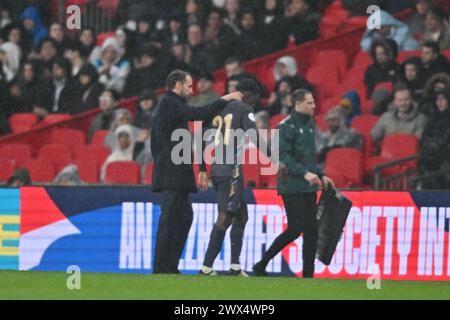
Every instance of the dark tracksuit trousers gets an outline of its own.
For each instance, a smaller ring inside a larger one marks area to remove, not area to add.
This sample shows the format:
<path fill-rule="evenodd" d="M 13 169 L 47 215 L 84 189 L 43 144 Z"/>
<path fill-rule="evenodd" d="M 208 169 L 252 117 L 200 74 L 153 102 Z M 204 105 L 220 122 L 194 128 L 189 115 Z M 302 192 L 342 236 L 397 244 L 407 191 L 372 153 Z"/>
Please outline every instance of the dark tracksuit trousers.
<path fill-rule="evenodd" d="M 161 213 L 159 221 L 155 252 L 154 273 L 178 273 L 178 264 L 188 237 L 189 232 L 193 219 L 193 214 L 192 205 L 189 192 L 170 190 L 163 190 L 160 194 L 160 203 Z"/>
<path fill-rule="evenodd" d="M 316 193 L 298 193 L 296 194 L 286 194 L 282 195 L 288 222 L 288 226 L 286 230 L 277 237 L 265 254 L 262 261 L 265 265 L 279 253 L 282 249 L 295 240 L 303 233 L 303 277 L 313 277 L 314 271 L 314 264 L 317 241 L 318 227 L 316 215 L 317 214 Z"/>

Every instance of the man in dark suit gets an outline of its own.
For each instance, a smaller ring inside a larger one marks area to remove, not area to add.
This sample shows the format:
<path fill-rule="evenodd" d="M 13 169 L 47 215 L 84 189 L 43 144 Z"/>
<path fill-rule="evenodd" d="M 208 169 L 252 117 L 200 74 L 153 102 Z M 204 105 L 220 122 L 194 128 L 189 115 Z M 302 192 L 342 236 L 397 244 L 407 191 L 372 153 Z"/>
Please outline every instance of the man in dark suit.
<path fill-rule="evenodd" d="M 188 132 L 188 121 L 197 120 L 206 120 L 226 106 L 226 102 L 234 99 L 241 100 L 242 96 L 241 92 L 235 92 L 219 99 L 204 107 L 195 107 L 188 104 L 185 99 L 191 95 L 193 82 L 190 74 L 180 70 L 175 70 L 167 77 L 167 85 L 168 89 L 156 109 L 152 124 L 151 141 L 151 150 L 155 161 L 153 175 L 153 191 L 161 193 L 160 200 L 161 214 L 159 222 L 156 244 L 154 265 L 153 269 L 154 273 L 178 273 L 178 264 L 192 223 L 193 213 L 189 192 L 196 192 L 196 188 L 192 163 L 186 163 L 176 164 L 172 157 L 172 149 L 179 143 L 171 139 L 173 132 L 178 129 L 184 129 Z"/>

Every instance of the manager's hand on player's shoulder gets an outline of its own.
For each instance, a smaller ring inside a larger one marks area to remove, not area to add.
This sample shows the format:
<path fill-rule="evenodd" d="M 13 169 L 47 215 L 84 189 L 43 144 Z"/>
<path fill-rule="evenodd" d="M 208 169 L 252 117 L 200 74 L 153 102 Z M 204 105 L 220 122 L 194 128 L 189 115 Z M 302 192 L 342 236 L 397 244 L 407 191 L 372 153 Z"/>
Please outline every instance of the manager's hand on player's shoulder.
<path fill-rule="evenodd" d="M 221 97 L 223 99 L 227 101 L 233 100 L 237 100 L 241 101 L 243 96 L 241 92 L 237 91 L 232 93 L 231 93 Z"/>

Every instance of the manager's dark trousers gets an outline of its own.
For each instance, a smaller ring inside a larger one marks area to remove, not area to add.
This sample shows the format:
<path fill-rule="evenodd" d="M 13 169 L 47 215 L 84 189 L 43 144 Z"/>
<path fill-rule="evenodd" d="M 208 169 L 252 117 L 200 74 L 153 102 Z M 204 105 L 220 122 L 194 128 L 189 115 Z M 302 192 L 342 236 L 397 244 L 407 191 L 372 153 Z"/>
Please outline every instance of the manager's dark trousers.
<path fill-rule="evenodd" d="M 193 214 L 192 205 L 189 193 L 181 191 L 163 190 L 160 195 L 160 203 L 161 213 L 158 226 L 154 264 L 153 273 L 178 273 L 178 264 L 184 248 L 193 219 Z"/>
<path fill-rule="evenodd" d="M 303 233 L 303 277 L 313 277 L 314 271 L 314 263 L 317 243 L 318 227 L 316 215 L 317 215 L 316 193 L 299 193 L 297 194 L 288 194 L 282 195 L 288 222 L 288 226 L 286 230 L 276 238 L 265 254 L 262 260 L 266 265 L 273 258 L 285 247 L 296 239 Z"/>

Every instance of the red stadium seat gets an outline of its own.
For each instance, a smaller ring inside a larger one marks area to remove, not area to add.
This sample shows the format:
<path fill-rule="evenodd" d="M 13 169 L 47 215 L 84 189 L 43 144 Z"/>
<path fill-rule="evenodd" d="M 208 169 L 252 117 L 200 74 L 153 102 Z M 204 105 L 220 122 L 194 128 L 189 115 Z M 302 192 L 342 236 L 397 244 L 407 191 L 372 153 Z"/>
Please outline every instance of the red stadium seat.
<path fill-rule="evenodd" d="M 152 183 L 152 177 L 154 165 L 154 162 L 150 162 L 147 166 L 145 170 L 145 175 L 143 181 L 144 185 L 145 184 L 151 185 Z"/>
<path fill-rule="evenodd" d="M 38 182 L 44 183 L 45 182 L 52 182 L 55 176 L 54 168 L 52 160 L 40 159 L 30 159 L 23 162 L 23 166 L 29 170 L 31 179 L 33 183 Z"/>
<path fill-rule="evenodd" d="M 421 55 L 421 51 L 419 50 L 415 50 L 413 51 L 400 51 L 398 54 L 397 59 L 396 59 L 398 63 L 402 63 L 408 58 L 413 56 L 420 57 Z"/>
<path fill-rule="evenodd" d="M 364 27 L 364 29 L 367 25 L 367 16 L 354 16 L 347 19 L 345 21 L 344 28 L 349 28 Z"/>
<path fill-rule="evenodd" d="M 373 63 L 373 61 L 369 53 L 365 51 L 360 51 L 355 57 L 353 61 L 352 69 L 355 68 L 366 68 Z"/>
<path fill-rule="evenodd" d="M 381 117 L 374 115 L 359 115 L 361 116 L 354 117 L 352 120 L 351 127 L 361 134 L 364 135 L 370 134 L 370 132 L 375 125 L 379 119 Z"/>
<path fill-rule="evenodd" d="M 49 114 L 41 121 L 35 124 L 35 127 L 39 127 L 48 125 L 63 121 L 67 120 L 72 118 L 72 116 L 67 114 Z"/>
<path fill-rule="evenodd" d="M 318 66 L 314 66 L 308 69 L 306 74 L 306 78 L 309 82 L 315 86 L 318 92 L 323 91 L 323 97 L 319 97 L 319 100 L 325 98 L 332 97 L 338 82 L 338 73 L 337 68 L 332 68 L 325 66 L 320 65 Z"/>
<path fill-rule="evenodd" d="M 270 128 L 273 129 L 277 128 L 278 124 L 284 119 L 289 115 L 287 115 L 278 114 L 273 116 L 270 119 Z"/>
<path fill-rule="evenodd" d="M 98 34 L 96 40 L 96 45 L 98 46 L 102 46 L 103 42 L 108 38 L 113 37 L 115 36 L 115 32 L 103 32 Z"/>
<path fill-rule="evenodd" d="M 242 164 L 244 179 L 244 186 L 247 187 L 249 183 L 253 182 L 255 186 L 260 186 L 260 166 L 258 162 L 259 156 L 259 151 L 255 148 L 248 148 L 250 149 L 245 149 L 244 153 L 243 166 Z M 256 164 L 255 162 L 256 159 Z"/>
<path fill-rule="evenodd" d="M 0 155 L 2 158 L 6 158 L 17 161 L 29 159 L 31 158 L 31 148 L 29 145 L 23 144 L 8 144 L 0 147 Z"/>
<path fill-rule="evenodd" d="M 72 159 L 72 153 L 69 147 L 63 144 L 46 144 L 40 148 L 38 155 L 38 159 L 44 159 L 52 161 L 56 172 L 60 172 L 63 168 L 70 164 Z"/>
<path fill-rule="evenodd" d="M 58 143 L 67 145 L 74 153 L 75 149 L 75 148 L 80 146 L 85 145 L 86 139 L 84 134 L 81 130 L 71 129 L 56 129 L 52 131 L 51 143 Z"/>
<path fill-rule="evenodd" d="M 379 156 L 369 158 L 366 164 L 366 170 L 368 171 L 373 170 L 374 166 L 390 161 L 399 159 L 417 154 L 419 150 L 419 142 L 416 136 L 412 134 L 392 134 L 385 136 L 381 143 L 381 151 Z M 383 172 L 386 174 L 393 174 L 411 168 L 417 167 L 417 160 L 413 160 Z"/>
<path fill-rule="evenodd" d="M 320 50 L 313 58 L 311 64 L 314 65 L 318 65 L 325 66 L 332 69 L 337 68 L 338 72 L 338 79 L 341 80 L 343 79 L 346 73 L 348 68 L 347 63 L 347 57 L 344 51 L 338 50 Z"/>
<path fill-rule="evenodd" d="M 325 174 L 335 181 L 336 187 L 341 188 L 362 187 L 363 171 L 363 159 L 362 152 L 357 149 L 351 148 L 336 148 L 338 149 L 333 149 L 328 152 L 325 163 Z"/>
<path fill-rule="evenodd" d="M 99 167 L 96 160 L 86 159 L 79 159 L 71 162 L 76 165 L 78 168 L 79 173 L 80 177 L 81 180 L 88 183 L 98 183 L 99 181 Z"/>
<path fill-rule="evenodd" d="M 441 54 L 447 58 L 449 61 L 450 59 L 450 49 L 445 49 L 447 50 L 442 50 Z"/>
<path fill-rule="evenodd" d="M 374 143 L 372 137 L 370 136 L 370 132 L 377 122 L 380 116 L 370 115 L 361 115 L 356 117 L 352 119 L 351 127 L 360 134 L 363 140 L 364 163 L 368 162 L 367 161 L 372 155 L 374 147 Z"/>
<path fill-rule="evenodd" d="M 81 146 L 75 149 L 75 154 L 74 158 L 77 160 L 95 160 L 99 168 L 102 166 L 108 156 L 110 155 L 111 151 L 106 145 L 87 145 L 85 146 Z"/>
<path fill-rule="evenodd" d="M 92 138 L 91 144 L 96 145 L 104 145 L 105 140 L 110 131 L 108 130 L 100 130 L 95 132 Z"/>
<path fill-rule="evenodd" d="M 327 123 L 325 119 L 326 115 L 324 114 L 320 114 L 322 115 L 316 115 L 315 118 L 316 128 L 317 128 L 321 131 L 328 131 L 328 127 Z"/>
<path fill-rule="evenodd" d="M 27 131 L 31 129 L 37 122 L 37 117 L 32 113 L 17 113 L 12 115 L 9 119 L 9 122 L 11 129 L 13 133 L 18 133 Z"/>
<path fill-rule="evenodd" d="M 106 169 L 105 179 L 105 183 L 110 184 L 139 184 L 140 180 L 140 168 L 139 164 L 133 161 L 119 161 L 110 163 L 109 163 Z"/>
<path fill-rule="evenodd" d="M 6 181 L 13 175 L 15 168 L 15 164 L 13 160 L 6 159 L 2 158 L 0 158 L 0 181 Z"/>

